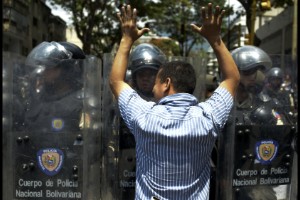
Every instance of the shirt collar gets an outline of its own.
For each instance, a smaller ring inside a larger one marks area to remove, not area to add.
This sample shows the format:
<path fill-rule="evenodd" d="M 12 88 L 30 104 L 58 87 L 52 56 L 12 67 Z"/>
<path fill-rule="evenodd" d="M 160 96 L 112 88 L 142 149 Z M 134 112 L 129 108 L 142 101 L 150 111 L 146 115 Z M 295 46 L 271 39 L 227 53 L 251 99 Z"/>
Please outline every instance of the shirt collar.
<path fill-rule="evenodd" d="M 170 95 L 163 98 L 158 102 L 158 105 L 162 105 L 177 106 L 193 106 L 199 103 L 196 97 L 190 94 L 186 93 L 175 93 L 177 94 Z"/>

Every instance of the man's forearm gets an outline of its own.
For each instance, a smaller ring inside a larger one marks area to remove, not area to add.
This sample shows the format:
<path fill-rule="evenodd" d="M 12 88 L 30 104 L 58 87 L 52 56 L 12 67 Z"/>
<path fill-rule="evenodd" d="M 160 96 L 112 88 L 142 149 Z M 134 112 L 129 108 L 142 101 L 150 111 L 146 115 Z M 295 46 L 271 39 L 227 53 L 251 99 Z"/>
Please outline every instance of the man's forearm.
<path fill-rule="evenodd" d="M 226 79 L 231 82 L 232 85 L 238 85 L 240 78 L 238 70 L 236 65 L 231 55 L 231 54 L 223 42 L 221 38 L 219 38 L 219 39 L 212 42 L 210 42 L 210 44 L 213 49 L 218 61 L 220 71 L 224 80 Z M 233 91 L 229 91 L 233 94 L 235 89 Z"/>
<path fill-rule="evenodd" d="M 125 83 L 125 79 L 128 61 L 128 57 L 133 43 L 130 39 L 122 38 L 116 55 L 113 63 L 110 75 L 110 85 L 115 95 L 118 95 L 121 89 L 122 84 Z"/>
<path fill-rule="evenodd" d="M 238 71 L 236 67 L 234 67 L 235 65 L 235 63 L 229 51 L 221 39 L 220 39 L 211 44 L 211 48 L 212 47 L 217 58 L 220 70 L 224 78 L 227 78 L 235 75 L 238 76 Z"/>

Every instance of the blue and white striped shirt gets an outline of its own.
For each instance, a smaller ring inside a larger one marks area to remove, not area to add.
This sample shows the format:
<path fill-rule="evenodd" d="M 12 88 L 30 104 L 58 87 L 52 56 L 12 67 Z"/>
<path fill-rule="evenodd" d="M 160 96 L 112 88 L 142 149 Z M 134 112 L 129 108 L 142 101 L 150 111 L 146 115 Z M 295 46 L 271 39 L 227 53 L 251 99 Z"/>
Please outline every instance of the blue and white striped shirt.
<path fill-rule="evenodd" d="M 149 200 L 154 196 L 161 200 L 169 200 L 208 199 L 209 195 L 210 169 L 210 155 L 217 135 L 224 126 L 226 122 L 233 104 L 233 98 L 229 92 L 224 88 L 218 87 L 210 98 L 200 104 L 194 96 L 186 93 L 180 93 L 164 97 L 157 103 L 144 101 L 133 89 L 126 89 L 122 91 L 119 100 L 119 107 L 121 115 L 130 130 L 134 135 L 136 142 L 137 165 L 136 172 L 136 199 L 145 199 Z"/>

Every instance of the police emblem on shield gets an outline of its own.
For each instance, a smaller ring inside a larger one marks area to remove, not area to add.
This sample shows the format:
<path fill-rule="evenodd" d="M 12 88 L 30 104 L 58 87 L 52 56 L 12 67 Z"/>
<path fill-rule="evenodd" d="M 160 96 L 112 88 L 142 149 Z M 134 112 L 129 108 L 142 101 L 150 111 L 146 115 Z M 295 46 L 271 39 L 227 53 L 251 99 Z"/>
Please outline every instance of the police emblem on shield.
<path fill-rule="evenodd" d="M 262 164 L 267 164 L 271 163 L 272 160 L 276 157 L 278 149 L 278 143 L 274 140 L 264 140 L 256 143 L 256 157 L 258 161 Z"/>
<path fill-rule="evenodd" d="M 52 121 L 52 126 L 53 130 L 58 131 L 62 130 L 64 127 L 64 121 L 62 119 L 58 118 L 54 118 Z"/>
<path fill-rule="evenodd" d="M 37 152 L 38 164 L 39 168 L 46 174 L 50 176 L 56 175 L 61 169 L 62 167 L 64 156 L 63 152 L 61 150 L 53 148 L 49 148 L 45 149 L 42 149 Z"/>

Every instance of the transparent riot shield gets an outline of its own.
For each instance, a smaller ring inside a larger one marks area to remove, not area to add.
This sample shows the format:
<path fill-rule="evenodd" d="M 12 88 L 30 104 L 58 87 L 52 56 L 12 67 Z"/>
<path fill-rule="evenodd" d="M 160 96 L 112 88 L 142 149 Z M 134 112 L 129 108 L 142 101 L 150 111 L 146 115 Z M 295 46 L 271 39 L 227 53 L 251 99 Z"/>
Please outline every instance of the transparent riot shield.
<path fill-rule="evenodd" d="M 120 116 L 116 99 L 114 98 L 109 86 L 108 80 L 113 60 L 114 59 L 112 54 L 104 54 L 103 59 L 103 130 L 102 139 L 104 151 L 102 162 L 101 189 L 101 198 L 104 199 L 127 200 L 133 200 L 135 196 L 136 162 L 135 140 L 133 136 L 125 126 Z M 206 58 L 197 58 L 169 57 L 168 61 L 177 60 L 181 60 L 186 61 L 193 65 L 197 74 L 197 84 L 194 95 L 200 99 L 200 101 L 204 99 L 205 91 L 204 92 L 205 86 L 205 81 L 206 65 Z"/>
<path fill-rule="evenodd" d="M 2 59 L 2 63 L 3 91 L 3 104 L 2 111 L 3 115 L 2 128 L 2 156 L 3 154 L 2 171 L 3 179 L 2 186 L 2 190 L 3 192 L 2 199 L 13 199 L 14 190 L 13 183 L 13 173 L 14 175 L 13 162 L 14 160 L 12 155 L 13 147 L 13 142 L 12 131 L 14 126 L 18 127 L 23 124 L 24 112 L 24 106 L 26 103 L 23 97 L 26 95 L 25 90 L 27 83 L 25 76 L 26 72 L 23 66 L 25 59 L 24 57 L 14 54 L 3 52 Z"/>
<path fill-rule="evenodd" d="M 118 157 L 119 149 L 118 147 L 119 143 L 119 131 L 118 127 L 119 123 L 117 115 L 117 104 L 111 92 L 108 80 L 109 80 L 109 75 L 112 63 L 113 56 L 110 54 L 103 54 L 103 91 L 102 95 L 103 103 L 102 119 L 103 119 L 102 143 L 103 149 L 101 169 L 101 199 L 117 199 L 120 195 L 118 172 L 118 165 L 119 161 Z"/>
<path fill-rule="evenodd" d="M 263 72 L 263 80 L 257 80 L 256 84 L 261 84 L 255 93 L 251 92 L 251 101 L 249 100 L 245 103 L 238 103 L 236 96 L 234 107 L 223 132 L 218 139 L 218 151 L 217 174 L 216 195 L 215 199 L 220 200 L 246 200 L 250 199 L 279 200 L 287 200 L 294 199 L 297 195 L 297 148 L 295 144 L 298 132 L 296 106 L 293 96 L 295 85 L 292 81 L 290 84 L 292 89 L 286 90 L 284 84 L 286 76 L 290 71 L 284 68 L 274 60 L 272 68 Z M 279 84 L 278 71 L 273 72 L 275 67 L 280 68 L 283 73 L 283 78 L 280 83 L 280 87 L 276 87 L 271 90 L 270 86 L 274 83 Z M 271 71 L 273 77 L 269 76 Z M 287 59 L 283 59 L 286 61 L 291 62 Z M 275 57 L 270 56 L 272 60 Z"/>
<path fill-rule="evenodd" d="M 6 99 L 3 103 L 3 119 L 6 123 L 3 127 L 3 135 L 6 145 L 2 148 L 6 159 L 3 170 L 6 175 L 3 184 L 3 199 L 100 199 L 100 176 L 101 122 L 101 61 L 93 56 L 87 56 L 82 65 L 83 70 L 78 83 L 81 87 L 58 94 L 65 86 L 46 88 L 44 84 L 45 75 L 37 76 L 30 67 L 24 64 L 24 59 L 9 53 L 3 55 L 3 66 L 5 91 L 3 95 Z M 80 77 L 67 77 L 69 73 L 65 73 L 63 80 L 73 80 Z"/>

